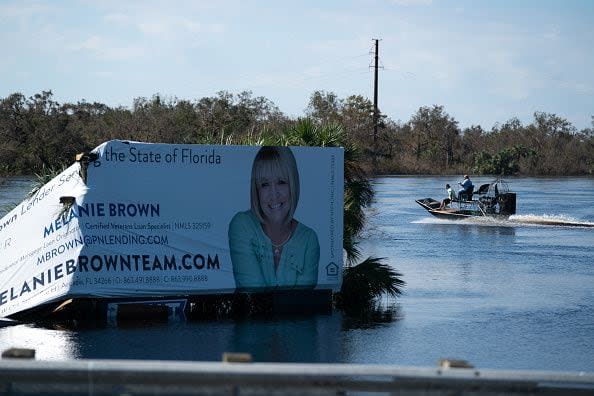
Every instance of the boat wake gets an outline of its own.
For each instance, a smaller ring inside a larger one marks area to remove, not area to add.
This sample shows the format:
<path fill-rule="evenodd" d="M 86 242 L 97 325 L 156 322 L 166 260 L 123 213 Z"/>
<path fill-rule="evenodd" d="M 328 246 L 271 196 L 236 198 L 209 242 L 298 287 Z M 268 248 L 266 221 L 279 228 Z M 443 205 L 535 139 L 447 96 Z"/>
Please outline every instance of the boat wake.
<path fill-rule="evenodd" d="M 486 217 L 470 217 L 462 219 L 452 219 L 432 217 L 427 217 L 416 220 L 411 223 L 424 224 L 464 225 L 469 225 L 490 226 L 499 227 L 514 226 L 515 224 L 504 218 Z"/>
<path fill-rule="evenodd" d="M 560 215 L 540 215 L 528 214 L 526 215 L 512 215 L 507 218 L 499 217 L 471 217 L 464 219 L 445 219 L 433 217 L 427 217 L 413 221 L 413 223 L 424 224 L 441 224 L 464 225 L 492 226 L 497 227 L 539 226 L 546 227 L 575 227 L 594 228 L 594 223 L 575 219 L 568 216 Z"/>
<path fill-rule="evenodd" d="M 513 215 L 509 217 L 509 221 L 512 221 L 521 224 L 548 226 L 579 227 L 583 227 L 594 228 L 594 223 L 579 220 L 563 215 L 538 215 L 529 214 L 525 215 Z"/>

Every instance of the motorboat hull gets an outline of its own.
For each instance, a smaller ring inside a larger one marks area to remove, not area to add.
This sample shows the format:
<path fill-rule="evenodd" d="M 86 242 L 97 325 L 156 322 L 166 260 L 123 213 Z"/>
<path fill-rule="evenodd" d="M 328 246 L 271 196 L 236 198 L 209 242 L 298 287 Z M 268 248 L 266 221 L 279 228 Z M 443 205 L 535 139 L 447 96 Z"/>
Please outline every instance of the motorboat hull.
<path fill-rule="evenodd" d="M 432 198 L 424 198 L 414 201 L 418 204 L 424 208 L 432 215 L 439 218 L 450 219 L 463 219 L 473 217 L 478 217 L 486 215 L 478 209 L 466 208 L 458 208 L 448 207 L 443 209 L 439 209 L 441 203 Z"/>

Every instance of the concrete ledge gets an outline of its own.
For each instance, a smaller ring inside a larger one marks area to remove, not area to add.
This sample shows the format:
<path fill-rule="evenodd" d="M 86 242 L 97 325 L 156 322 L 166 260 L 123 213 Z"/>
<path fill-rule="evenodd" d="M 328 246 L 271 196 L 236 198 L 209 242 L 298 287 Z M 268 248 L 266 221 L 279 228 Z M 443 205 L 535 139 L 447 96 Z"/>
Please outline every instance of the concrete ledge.
<path fill-rule="evenodd" d="M 414 395 L 434 395 L 455 392 L 460 395 L 487 395 L 496 394 L 517 395 L 538 394 L 555 395 L 594 394 L 594 373 L 570 372 L 480 370 L 475 368 L 425 368 L 379 365 L 240 363 L 119 360 L 33 361 L 10 360 L 0 360 L 0 390 L 12 390 L 6 394 L 22 395 L 50 389 L 53 395 L 68 394 L 173 394 L 195 394 L 198 389 L 207 394 L 260 394 L 264 395 L 285 394 L 343 394 L 347 392 L 383 392 Z"/>

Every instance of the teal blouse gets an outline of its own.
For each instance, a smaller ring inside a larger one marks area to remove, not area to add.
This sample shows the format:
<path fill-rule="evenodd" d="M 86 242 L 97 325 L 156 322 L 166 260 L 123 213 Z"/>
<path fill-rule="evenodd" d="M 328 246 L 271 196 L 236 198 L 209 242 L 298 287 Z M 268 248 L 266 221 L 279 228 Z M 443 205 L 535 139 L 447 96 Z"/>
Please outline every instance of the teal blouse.
<path fill-rule="evenodd" d="M 237 289 L 288 288 L 313 288 L 317 285 L 320 250 L 318 239 L 315 231 L 299 222 L 290 239 L 285 243 L 277 270 L 275 270 L 271 241 L 264 232 L 258 218 L 250 210 L 237 213 L 230 222 L 228 232 L 231 257 L 236 285 Z"/>

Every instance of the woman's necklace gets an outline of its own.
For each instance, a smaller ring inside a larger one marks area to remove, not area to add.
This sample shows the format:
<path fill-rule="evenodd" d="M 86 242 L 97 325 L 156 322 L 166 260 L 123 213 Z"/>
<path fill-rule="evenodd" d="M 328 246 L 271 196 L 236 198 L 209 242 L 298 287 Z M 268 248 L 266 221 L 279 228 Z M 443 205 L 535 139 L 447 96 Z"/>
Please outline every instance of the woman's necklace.
<path fill-rule="evenodd" d="M 276 244 L 271 241 L 272 246 L 273 248 L 273 252 L 275 259 L 280 257 L 281 252 L 284 245 L 285 244 L 287 243 L 291 236 L 292 232 L 291 228 L 286 237 L 280 244 Z"/>

